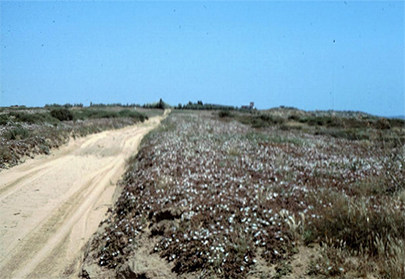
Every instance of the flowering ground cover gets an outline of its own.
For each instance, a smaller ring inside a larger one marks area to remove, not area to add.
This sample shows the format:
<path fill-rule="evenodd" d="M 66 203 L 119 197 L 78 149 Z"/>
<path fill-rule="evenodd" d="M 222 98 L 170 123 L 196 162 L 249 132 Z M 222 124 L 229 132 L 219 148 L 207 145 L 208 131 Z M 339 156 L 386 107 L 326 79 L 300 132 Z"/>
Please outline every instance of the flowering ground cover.
<path fill-rule="evenodd" d="M 371 127 L 363 129 L 368 139 L 335 137 L 326 129 L 286 128 L 285 123 L 270 125 L 257 129 L 227 117 L 219 118 L 218 113 L 198 112 L 177 112 L 170 115 L 159 128 L 145 138 L 137 155 L 129 160 L 128 169 L 121 183 L 121 194 L 90 244 L 86 261 L 96 263 L 101 270 L 108 270 L 123 278 L 157 278 L 156 274 L 136 271 L 133 265 L 128 264 L 148 241 L 148 254 L 159 257 L 170 267 L 172 276 L 182 278 L 366 278 L 405 278 L 405 150 L 403 144 L 404 128 L 381 130 Z M 307 259 L 300 265 L 294 264 L 305 249 Z M 83 276 L 93 278 L 91 272 L 84 269 Z"/>

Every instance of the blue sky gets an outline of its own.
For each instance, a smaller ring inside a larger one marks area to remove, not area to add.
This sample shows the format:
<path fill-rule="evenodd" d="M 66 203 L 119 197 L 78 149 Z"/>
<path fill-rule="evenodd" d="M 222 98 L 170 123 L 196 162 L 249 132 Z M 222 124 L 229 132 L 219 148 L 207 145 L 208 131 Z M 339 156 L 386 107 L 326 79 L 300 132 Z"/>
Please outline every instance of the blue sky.
<path fill-rule="evenodd" d="M 273 1 L 234 1 L 192 2 L 188 1 L 100 2 L 73 1 L 67 2 L 39 1 L 7 2 L 3 0 L 0 4 L 1 35 L 0 40 L 0 106 L 18 105 L 41 106 L 47 103 L 116 103 L 147 103 L 162 99 L 172 105 L 200 100 L 204 102 L 239 106 L 254 101 L 259 110 L 284 105 L 309 110 L 321 109 L 358 110 L 385 116 L 405 114 L 404 2 L 348 1 L 279 2 Z"/>

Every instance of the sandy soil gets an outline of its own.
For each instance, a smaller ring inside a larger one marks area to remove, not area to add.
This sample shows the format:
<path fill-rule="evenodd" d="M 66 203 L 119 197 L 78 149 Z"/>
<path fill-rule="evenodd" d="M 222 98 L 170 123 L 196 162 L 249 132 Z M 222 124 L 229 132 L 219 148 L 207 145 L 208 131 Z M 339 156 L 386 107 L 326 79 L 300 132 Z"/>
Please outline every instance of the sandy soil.
<path fill-rule="evenodd" d="M 96 231 L 99 224 L 104 218 L 115 190 L 116 183 L 123 173 L 125 166 L 125 159 L 135 153 L 143 136 L 158 125 L 163 117 L 155 117 L 144 123 L 112 131 L 106 131 L 73 141 L 58 150 L 53 151 L 52 156 L 41 156 L 27 161 L 22 165 L 0 172 L 0 278 L 55 278 L 76 277 L 82 260 L 83 247 L 92 234 Z"/>

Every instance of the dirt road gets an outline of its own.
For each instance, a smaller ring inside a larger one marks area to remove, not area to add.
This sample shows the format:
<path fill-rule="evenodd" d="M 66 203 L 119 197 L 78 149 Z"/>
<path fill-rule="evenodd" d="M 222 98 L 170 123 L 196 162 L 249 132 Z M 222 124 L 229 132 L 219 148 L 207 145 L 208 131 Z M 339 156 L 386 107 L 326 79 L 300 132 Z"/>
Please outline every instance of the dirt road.
<path fill-rule="evenodd" d="M 54 151 L 51 156 L 42 156 L 28 161 L 23 164 L 0 173 L 0 278 L 60 278 L 68 277 L 75 278 L 81 261 L 81 250 L 88 239 L 95 231 L 110 205 L 117 181 L 124 172 L 125 164 L 125 159 L 134 154 L 143 136 L 158 125 L 163 117 L 155 117 L 144 123 L 112 131 L 108 131 L 71 141 L 69 145 Z"/>

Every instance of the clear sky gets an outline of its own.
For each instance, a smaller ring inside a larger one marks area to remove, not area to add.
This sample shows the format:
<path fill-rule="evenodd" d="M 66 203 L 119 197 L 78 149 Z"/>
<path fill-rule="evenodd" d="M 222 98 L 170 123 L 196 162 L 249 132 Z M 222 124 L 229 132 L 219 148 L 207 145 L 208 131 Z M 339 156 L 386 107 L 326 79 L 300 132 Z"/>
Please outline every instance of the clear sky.
<path fill-rule="evenodd" d="M 378 115 L 388 116 L 405 114 L 404 2 L 348 1 L 277 2 L 273 1 L 229 1 L 197 2 L 183 1 L 103 2 L 72 1 L 68 2 L 36 1 L 10 2 L 0 1 L 1 38 L 0 63 L 0 106 L 14 105 L 41 106 L 47 103 L 116 103 L 153 103 L 161 98 L 172 105 L 200 100 L 211 103 L 241 106 L 253 101 L 259 110 L 284 105 L 309 110 L 322 109 L 359 110 Z"/>

